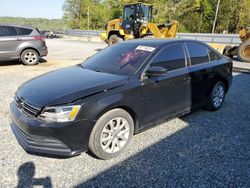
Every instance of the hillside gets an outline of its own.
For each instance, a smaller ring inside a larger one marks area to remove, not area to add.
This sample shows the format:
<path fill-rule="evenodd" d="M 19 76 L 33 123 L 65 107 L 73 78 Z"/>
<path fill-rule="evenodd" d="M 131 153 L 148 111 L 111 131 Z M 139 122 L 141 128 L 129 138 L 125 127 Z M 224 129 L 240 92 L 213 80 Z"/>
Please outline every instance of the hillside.
<path fill-rule="evenodd" d="M 59 19 L 53 19 L 35 18 L 31 18 L 13 17 L 0 17 L 0 23 L 9 23 L 22 25 L 31 26 L 38 28 L 41 30 L 65 30 L 67 29 L 67 25 L 65 24 L 63 20 Z"/>

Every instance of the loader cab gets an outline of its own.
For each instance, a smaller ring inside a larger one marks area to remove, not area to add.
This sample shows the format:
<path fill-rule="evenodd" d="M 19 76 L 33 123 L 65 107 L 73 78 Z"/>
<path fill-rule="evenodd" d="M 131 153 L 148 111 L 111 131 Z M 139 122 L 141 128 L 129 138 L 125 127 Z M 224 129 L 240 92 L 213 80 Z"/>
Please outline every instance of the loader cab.
<path fill-rule="evenodd" d="M 136 20 L 148 22 L 151 22 L 152 18 L 152 15 L 153 5 L 141 3 L 137 3 L 133 4 L 128 4 L 124 6 L 123 19 L 124 20 Z"/>
<path fill-rule="evenodd" d="M 140 36 L 140 29 L 142 25 L 145 25 L 146 26 L 149 21 L 150 23 L 152 19 L 152 15 L 153 5 L 142 3 L 133 3 L 135 4 L 130 4 L 124 5 L 123 19 L 122 26 L 125 32 L 125 34 L 131 34 L 135 36 L 135 38 L 139 38 Z"/>

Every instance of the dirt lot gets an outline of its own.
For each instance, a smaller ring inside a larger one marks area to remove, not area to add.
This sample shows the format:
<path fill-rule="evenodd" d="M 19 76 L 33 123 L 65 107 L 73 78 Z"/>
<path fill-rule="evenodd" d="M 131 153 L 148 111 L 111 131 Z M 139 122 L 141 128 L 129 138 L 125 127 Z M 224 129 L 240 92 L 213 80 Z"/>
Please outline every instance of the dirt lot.
<path fill-rule="evenodd" d="M 77 64 L 87 57 L 105 47 L 105 43 L 94 43 L 59 40 L 48 40 L 49 56 L 45 58 L 43 62 L 36 66 L 29 67 L 21 65 L 17 62 L 3 62 L 0 66 L 0 173 L 0 187 L 29 187 L 35 185 L 42 185 L 49 187 L 147 187 L 250 187 L 250 99 L 250 75 L 235 73 L 233 85 L 221 110 L 213 113 L 201 110 L 187 116 L 166 122 L 154 128 L 135 136 L 132 143 L 124 155 L 112 160 L 106 161 L 99 160 L 86 153 L 73 158 L 52 158 L 27 154 L 17 142 L 10 128 L 9 105 L 12 100 L 16 90 L 19 85 L 35 76 L 58 68 Z"/>

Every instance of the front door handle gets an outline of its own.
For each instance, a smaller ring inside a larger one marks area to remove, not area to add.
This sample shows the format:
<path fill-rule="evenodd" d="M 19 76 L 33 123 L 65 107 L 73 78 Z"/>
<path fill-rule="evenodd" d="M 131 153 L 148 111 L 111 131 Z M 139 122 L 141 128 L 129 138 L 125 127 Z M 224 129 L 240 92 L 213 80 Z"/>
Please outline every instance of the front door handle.
<path fill-rule="evenodd" d="M 190 82 L 191 81 L 191 77 L 185 77 L 184 80 L 186 82 Z"/>

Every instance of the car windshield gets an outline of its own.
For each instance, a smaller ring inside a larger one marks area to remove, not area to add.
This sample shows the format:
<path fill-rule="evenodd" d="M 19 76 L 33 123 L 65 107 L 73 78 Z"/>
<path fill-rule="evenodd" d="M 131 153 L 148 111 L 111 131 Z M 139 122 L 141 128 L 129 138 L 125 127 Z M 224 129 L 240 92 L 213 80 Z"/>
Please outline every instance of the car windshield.
<path fill-rule="evenodd" d="M 95 71 L 108 73 L 122 75 L 131 75 L 135 73 L 140 67 L 147 58 L 155 49 L 155 47 L 147 46 L 132 44 L 116 44 L 101 51 L 95 55 L 91 57 L 81 64 L 83 68 L 90 69 Z"/>

